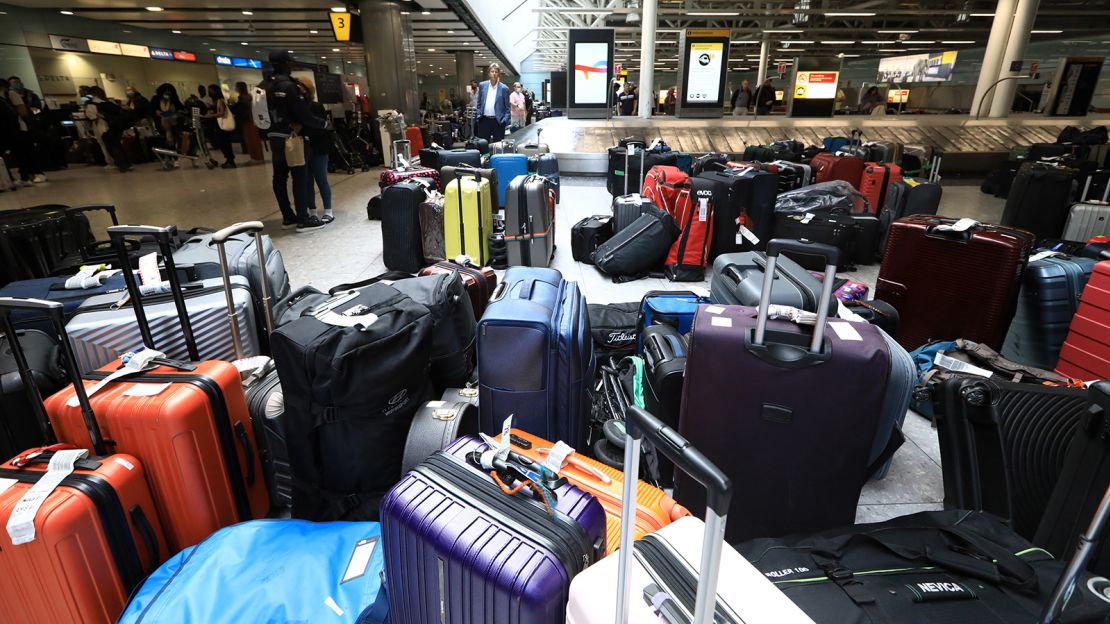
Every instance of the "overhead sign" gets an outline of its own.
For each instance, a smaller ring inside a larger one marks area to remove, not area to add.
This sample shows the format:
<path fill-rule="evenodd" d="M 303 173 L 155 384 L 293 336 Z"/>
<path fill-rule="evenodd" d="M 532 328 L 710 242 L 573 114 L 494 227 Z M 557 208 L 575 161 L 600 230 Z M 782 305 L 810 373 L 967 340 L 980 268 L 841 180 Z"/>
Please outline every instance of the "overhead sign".
<path fill-rule="evenodd" d="M 243 58 L 236 57 L 231 59 L 232 65 L 236 67 L 258 69 L 262 69 L 262 61 L 257 59 Z"/>
<path fill-rule="evenodd" d="M 89 51 L 97 53 L 118 55 L 122 55 L 121 45 L 119 43 L 113 42 L 90 39 L 88 39 L 87 43 Z"/>
<path fill-rule="evenodd" d="M 568 31 L 568 52 L 566 82 L 567 88 L 567 116 L 573 118 L 606 118 L 611 112 L 610 108 L 615 102 L 613 68 L 615 68 L 614 50 L 615 30 L 608 28 L 573 28 Z M 561 97 L 561 93 L 553 93 L 553 97 Z"/>
<path fill-rule="evenodd" d="M 215 62 L 217 65 L 232 66 L 232 61 L 231 57 L 223 56 L 218 54 L 215 58 Z"/>
<path fill-rule="evenodd" d="M 358 17 L 345 12 L 341 13 L 329 12 L 329 17 L 335 41 L 340 42 L 348 42 L 363 43 L 363 38 L 361 23 Z"/>
<path fill-rule="evenodd" d="M 909 94 L 909 89 L 889 89 L 887 93 L 887 102 L 893 104 L 904 104 L 908 102 Z"/>
<path fill-rule="evenodd" d="M 75 51 L 89 51 L 89 47 L 87 41 L 82 38 L 63 36 L 49 35 L 52 49 Z"/>
<path fill-rule="evenodd" d="M 730 29 L 686 29 L 686 36 L 689 38 L 709 38 L 730 37 L 731 33 Z"/>
<path fill-rule="evenodd" d="M 173 56 L 172 54 L 174 60 L 190 62 L 194 62 L 198 59 L 194 53 L 186 51 L 173 51 Z"/>
<path fill-rule="evenodd" d="M 882 58 L 879 62 L 877 79 L 881 82 L 908 83 L 913 82 L 941 82 L 951 79 L 957 58 L 957 51 L 944 51 L 911 55 Z"/>
<path fill-rule="evenodd" d="M 172 50 L 160 48 L 150 47 L 149 52 L 150 58 L 161 60 L 172 60 L 175 58 Z"/>
<path fill-rule="evenodd" d="M 798 71 L 796 77 L 794 89 L 794 99 L 835 99 L 839 73 L 835 71 Z"/>
<path fill-rule="evenodd" d="M 122 43 L 120 45 L 121 53 L 125 56 L 144 58 L 150 58 L 149 48 L 145 46 Z"/>
<path fill-rule="evenodd" d="M 690 44 L 690 53 L 687 68 L 687 74 L 686 101 L 693 103 L 708 102 L 717 102 L 720 98 L 720 77 L 724 52 L 724 45 L 718 42 L 710 43 L 699 43 L 695 42 Z"/>

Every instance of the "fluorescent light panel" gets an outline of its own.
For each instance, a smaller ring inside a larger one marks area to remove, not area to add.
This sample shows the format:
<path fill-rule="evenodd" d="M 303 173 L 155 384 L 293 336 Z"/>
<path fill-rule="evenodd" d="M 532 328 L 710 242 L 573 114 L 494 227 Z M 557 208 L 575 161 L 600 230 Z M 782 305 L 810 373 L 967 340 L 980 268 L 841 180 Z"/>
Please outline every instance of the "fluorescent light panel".
<path fill-rule="evenodd" d="M 827 17 L 872 17 L 877 14 L 873 12 L 826 12 L 823 14 Z"/>
<path fill-rule="evenodd" d="M 883 34 L 915 34 L 919 32 L 918 30 L 907 29 L 905 30 L 877 30 L 878 33 Z"/>

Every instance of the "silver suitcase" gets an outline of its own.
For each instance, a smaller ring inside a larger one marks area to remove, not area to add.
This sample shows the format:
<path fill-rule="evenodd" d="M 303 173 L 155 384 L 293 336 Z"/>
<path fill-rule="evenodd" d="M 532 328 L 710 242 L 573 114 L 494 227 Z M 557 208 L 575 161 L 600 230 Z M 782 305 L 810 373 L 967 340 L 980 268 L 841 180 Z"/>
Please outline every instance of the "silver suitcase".
<path fill-rule="evenodd" d="M 549 180 L 539 176 L 519 176 L 510 182 L 506 192 L 505 231 L 509 266 L 549 267 L 554 251 L 554 194 Z"/>
<path fill-rule="evenodd" d="M 517 152 L 525 154 L 530 157 L 541 154 L 549 153 L 550 151 L 548 144 L 544 143 L 528 143 L 517 146 Z"/>
<path fill-rule="evenodd" d="M 115 360 L 124 352 L 142 349 L 143 340 L 133 309 L 119 294 L 106 294 L 89 298 L 79 307 L 66 327 L 76 355 L 81 373 L 91 372 Z M 236 356 L 222 279 L 202 280 L 192 289 L 186 284 L 185 301 L 201 361 L 213 360 L 234 361 Z M 156 349 L 171 359 L 191 361 L 172 297 L 168 294 L 144 297 L 145 309 Z M 232 289 L 245 356 L 258 355 L 261 351 L 252 294 L 246 278 L 232 275 Z"/>
<path fill-rule="evenodd" d="M 264 302 L 261 282 L 263 274 L 259 269 L 259 261 L 254 237 L 250 234 L 241 232 L 227 238 L 224 244 L 228 267 L 232 276 L 246 277 L 254 297 L 257 318 L 260 322 Z M 173 254 L 174 264 L 193 279 L 203 280 L 221 278 L 222 274 L 217 246 L 212 240 L 213 233 L 196 234 L 185 241 Z M 264 234 L 261 238 L 266 267 L 264 273 L 267 283 L 271 304 L 288 296 L 291 292 L 288 274 L 281 253 L 274 245 L 270 236 Z"/>
<path fill-rule="evenodd" d="M 1110 205 L 1108 201 L 1110 197 L 1110 182 L 1105 185 L 1100 202 L 1088 202 L 1090 192 L 1094 179 L 1093 175 L 1088 177 L 1083 189 L 1080 201 L 1071 207 L 1062 236 L 1063 240 L 1085 242 L 1096 236 L 1110 236 Z"/>

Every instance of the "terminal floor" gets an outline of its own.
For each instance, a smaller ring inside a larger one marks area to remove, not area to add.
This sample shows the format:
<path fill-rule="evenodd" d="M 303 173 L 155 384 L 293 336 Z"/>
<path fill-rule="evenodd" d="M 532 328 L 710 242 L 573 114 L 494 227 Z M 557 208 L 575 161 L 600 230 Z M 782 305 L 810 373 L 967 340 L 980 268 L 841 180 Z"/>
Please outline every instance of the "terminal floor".
<path fill-rule="evenodd" d="M 269 165 L 242 166 L 233 170 L 192 169 L 189 165 L 167 172 L 150 163 L 125 174 L 86 165 L 48 174 L 49 182 L 12 192 L 0 192 L 0 211 L 49 203 L 72 205 L 111 203 L 117 206 L 121 223 L 220 227 L 240 220 L 263 220 L 282 253 L 294 287 L 310 284 L 322 289 L 376 275 L 386 270 L 382 260 L 381 222 L 366 220 L 365 204 L 377 191 L 378 170 L 353 175 L 337 174 L 330 175 L 336 221 L 320 231 L 301 234 L 280 229 L 281 217 L 272 196 Z M 890 473 L 883 481 L 871 482 L 863 489 L 856 520 L 867 522 L 940 507 L 943 494 L 937 436 L 927 419 L 912 413 L 908 413 L 904 430 L 907 440 L 896 455 Z M 608 213 L 611 199 L 601 178 L 564 178 L 557 216 L 557 250 L 554 265 L 566 278 L 579 281 L 589 302 L 600 303 L 637 300 L 648 290 L 686 288 L 690 285 L 651 279 L 616 285 L 592 267 L 572 261 L 569 241 L 571 225 L 588 215 Z M 980 193 L 977 180 L 946 181 L 940 214 L 998 222 L 1004 202 Z M 877 263 L 843 275 L 873 286 L 878 272 Z M 109 222 L 96 216 L 94 226 L 101 231 Z"/>

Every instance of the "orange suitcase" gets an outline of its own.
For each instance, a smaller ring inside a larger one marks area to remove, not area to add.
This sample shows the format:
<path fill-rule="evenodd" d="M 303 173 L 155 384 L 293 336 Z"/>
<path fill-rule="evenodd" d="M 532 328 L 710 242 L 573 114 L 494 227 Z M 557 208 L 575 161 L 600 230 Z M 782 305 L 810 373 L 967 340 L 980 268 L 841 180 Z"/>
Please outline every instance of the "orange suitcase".
<path fill-rule="evenodd" d="M 100 450 L 74 462 L 74 469 L 45 499 L 33 517 L 34 539 L 15 545 L 8 530 L 0 528 L 0 620 L 6 624 L 71 623 L 114 623 L 124 608 L 133 589 L 169 554 L 159 519 L 141 462 L 133 456 L 118 454 L 107 456 Z M 0 465 L 0 527 L 6 528 L 12 513 L 27 491 L 44 476 L 54 451 L 73 447 L 67 444 L 27 451 L 22 456 Z M 8 310 L 29 307 L 48 310 L 63 334 L 61 303 L 7 298 L 0 300 L 0 308 L 6 333 L 13 337 Z M 17 364 L 22 360 L 21 375 L 48 440 L 54 441 L 37 389 L 21 355 L 15 353 Z M 90 411 L 91 436 L 101 439 Z M 72 355 L 65 346 L 69 370 L 76 370 Z"/>
<path fill-rule="evenodd" d="M 424 149 L 424 142 L 421 128 L 414 126 L 408 126 L 405 130 L 405 139 L 410 142 L 410 157 L 414 157 L 418 155 L 420 150 Z"/>
<path fill-rule="evenodd" d="M 240 374 L 233 363 L 210 361 L 179 367 L 161 365 L 108 384 L 89 398 L 110 451 L 132 454 L 144 463 L 170 548 L 174 552 L 197 543 L 222 527 L 264 516 L 270 506 Z M 199 359 L 170 248 L 170 229 L 144 226 L 114 226 L 107 230 L 122 255 L 127 237 L 154 236 L 159 240 L 186 343 L 194 360 Z M 48 399 L 46 405 L 59 439 L 82 447 L 91 442 L 79 408 L 69 404 L 75 392 L 71 385 Z M 153 348 L 135 277 L 125 272 L 136 318 L 147 346 Z M 85 388 L 90 388 L 123 365 L 119 360 L 85 376 Z"/>
<path fill-rule="evenodd" d="M 559 475 L 566 478 L 570 483 L 594 495 L 600 502 L 606 514 L 606 536 L 607 554 L 618 549 L 620 541 L 621 510 L 624 472 L 574 452 L 567 458 Z M 638 486 L 637 501 L 636 539 L 653 532 L 690 513 L 662 490 L 640 480 Z M 511 435 L 531 445 L 526 448 L 513 439 L 511 450 L 529 459 L 543 463 L 553 443 L 518 429 L 511 429 Z"/>

